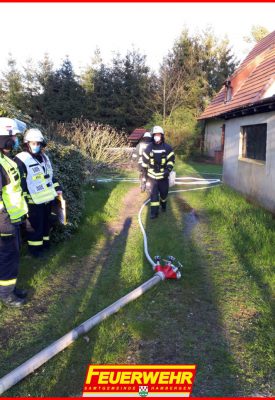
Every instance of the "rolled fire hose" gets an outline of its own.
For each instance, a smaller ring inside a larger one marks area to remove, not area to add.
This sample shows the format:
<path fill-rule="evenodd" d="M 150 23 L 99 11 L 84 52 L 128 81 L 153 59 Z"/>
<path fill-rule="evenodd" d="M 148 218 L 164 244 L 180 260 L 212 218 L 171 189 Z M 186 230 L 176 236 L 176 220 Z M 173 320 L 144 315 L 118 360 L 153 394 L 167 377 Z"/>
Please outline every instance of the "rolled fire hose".
<path fill-rule="evenodd" d="M 166 278 L 164 273 L 158 271 L 154 276 L 132 291 L 106 308 L 84 322 L 47 347 L 0 379 L 0 395 L 30 374 L 67 347 L 79 337 L 87 332 L 113 314 L 117 312 L 125 305 L 139 297 L 148 290 Z M 147 259 L 153 267 L 156 265 L 149 253 L 146 233 L 142 223 L 141 217 L 144 207 L 149 203 L 150 199 L 149 199 L 144 202 L 138 214 L 138 219 L 144 240 L 144 251 Z M 193 190 L 198 190 L 205 189 L 212 186 L 199 188 L 170 191 L 169 193 L 183 192 Z M 118 181 L 135 182 L 139 182 L 139 180 L 123 179 L 123 178 Z M 187 180 L 195 179 L 191 177 L 183 177 L 175 179 Z M 216 181 L 210 183 L 216 183 L 220 180 L 204 180 L 204 184 L 207 181 Z M 109 182 L 114 180 L 101 180 L 101 182 Z M 199 182 L 203 179 L 196 178 Z"/>

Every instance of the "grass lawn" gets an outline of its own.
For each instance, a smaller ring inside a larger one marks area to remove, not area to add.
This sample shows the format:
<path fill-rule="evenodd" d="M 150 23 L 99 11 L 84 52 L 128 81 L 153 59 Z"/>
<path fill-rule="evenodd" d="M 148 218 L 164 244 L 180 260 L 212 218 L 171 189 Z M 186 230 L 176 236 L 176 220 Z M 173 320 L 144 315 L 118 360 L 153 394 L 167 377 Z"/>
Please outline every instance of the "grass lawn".
<path fill-rule="evenodd" d="M 146 228 L 151 256 L 158 254 L 164 257 L 171 253 L 184 264 L 182 280 L 161 283 L 102 323 L 2 396 L 80 396 L 88 363 L 155 364 L 173 364 L 196 363 L 198 367 L 193 394 L 197 396 L 239 396 L 271 395 L 272 373 L 274 369 L 274 328 L 272 324 L 274 287 L 275 244 L 275 222 L 270 213 L 249 204 L 240 196 L 225 186 L 220 186 L 213 189 L 170 195 L 167 213 L 160 216 L 158 220 L 150 221 L 146 210 L 143 217 Z M 23 256 L 19 284 L 30 289 L 30 303 L 22 310 L 1 309 L 0 334 L 0 368 L 2 376 L 81 323 L 151 277 L 152 271 L 143 254 L 143 241 L 135 214 L 121 215 L 124 199 L 134 188 L 133 183 L 99 184 L 95 190 L 86 187 L 86 210 L 81 228 L 70 240 L 53 248 L 47 262 L 38 262 Z M 220 174 L 222 169 L 218 166 L 177 161 L 177 175 Z M 137 209 L 145 198 L 140 194 L 131 200 Z M 126 220 L 117 225 L 118 218 Z"/>

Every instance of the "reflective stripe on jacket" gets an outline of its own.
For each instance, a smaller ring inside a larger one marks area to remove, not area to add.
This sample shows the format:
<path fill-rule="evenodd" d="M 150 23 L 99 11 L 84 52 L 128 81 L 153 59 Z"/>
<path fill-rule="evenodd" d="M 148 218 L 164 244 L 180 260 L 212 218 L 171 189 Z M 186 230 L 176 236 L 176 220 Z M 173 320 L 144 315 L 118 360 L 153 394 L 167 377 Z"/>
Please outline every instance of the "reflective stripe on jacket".
<path fill-rule="evenodd" d="M 45 203 L 53 200 L 57 195 L 53 182 L 53 170 L 49 158 L 43 153 L 43 162 L 41 163 L 35 158 L 31 156 L 31 154 L 27 152 L 20 152 L 16 157 L 20 159 L 24 164 L 27 170 L 26 183 L 30 198 L 31 198 L 30 203 L 39 204 Z"/>
<path fill-rule="evenodd" d="M 0 202 L 0 213 L 4 206 L 9 215 L 11 222 L 18 222 L 22 216 L 28 213 L 28 208 L 23 195 L 22 190 L 20 183 L 20 174 L 16 163 L 8 157 L 1 153 L 0 156 L 0 164 L 5 171 L 7 175 L 9 180 L 8 184 L 2 187 L 2 202 Z"/>
<path fill-rule="evenodd" d="M 152 178 L 157 180 L 164 179 L 164 175 L 165 169 L 171 171 L 173 168 L 175 160 L 175 156 L 171 146 L 165 143 L 157 144 L 152 143 L 148 146 L 143 153 L 142 167 L 147 170 L 147 175 Z"/>
<path fill-rule="evenodd" d="M 144 150 L 147 148 L 150 143 L 148 142 L 140 141 L 138 145 L 136 147 L 133 153 L 133 158 L 137 159 L 138 163 L 138 164 L 142 164 L 142 158 Z"/>

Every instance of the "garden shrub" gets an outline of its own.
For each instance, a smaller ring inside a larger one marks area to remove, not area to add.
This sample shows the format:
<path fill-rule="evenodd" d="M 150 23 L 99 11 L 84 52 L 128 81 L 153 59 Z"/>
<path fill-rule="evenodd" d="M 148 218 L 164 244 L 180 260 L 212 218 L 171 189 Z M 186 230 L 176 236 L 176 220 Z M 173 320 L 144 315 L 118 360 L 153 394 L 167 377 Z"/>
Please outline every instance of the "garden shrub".
<path fill-rule="evenodd" d="M 71 234 L 79 225 L 84 206 L 83 191 L 83 183 L 85 180 L 85 159 L 79 150 L 73 145 L 64 145 L 51 141 L 47 145 L 46 149 L 52 163 L 55 177 L 62 187 L 64 199 L 66 200 L 68 225 L 64 226 L 56 225 L 53 232 L 53 238 L 55 241 L 59 241 L 63 239 L 68 238 Z"/>
<path fill-rule="evenodd" d="M 114 169 L 120 165 L 123 160 L 130 158 L 129 153 L 126 148 L 128 143 L 125 134 L 117 131 L 110 126 L 99 124 L 85 120 L 80 119 L 69 123 L 60 123 L 47 127 L 47 137 L 60 143 L 69 144 L 74 144 L 79 151 L 83 154 L 87 162 L 86 166 L 91 178 L 93 178 L 104 169 Z"/>

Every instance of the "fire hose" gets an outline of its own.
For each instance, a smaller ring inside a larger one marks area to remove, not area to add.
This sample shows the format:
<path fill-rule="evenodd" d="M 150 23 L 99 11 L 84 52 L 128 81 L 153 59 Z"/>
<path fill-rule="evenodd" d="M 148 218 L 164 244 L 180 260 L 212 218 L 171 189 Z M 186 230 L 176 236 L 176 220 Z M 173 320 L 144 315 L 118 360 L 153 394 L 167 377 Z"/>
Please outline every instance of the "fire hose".
<path fill-rule="evenodd" d="M 180 185 L 186 184 L 187 185 L 192 185 L 205 184 L 209 186 L 207 186 L 198 188 L 186 189 L 171 190 L 170 189 L 169 194 L 173 193 L 177 193 L 198 190 L 202 190 L 210 188 L 216 186 L 215 184 L 219 184 L 221 182 L 220 179 L 208 179 L 189 177 L 180 177 L 174 179 L 173 184 Z M 156 264 L 151 257 L 148 250 L 148 244 L 146 232 L 143 225 L 142 220 L 142 213 L 145 206 L 150 202 L 150 198 L 148 198 L 143 204 L 138 214 L 138 220 L 142 234 L 143 234 L 144 250 L 145 255 L 148 261 L 152 266 L 154 271 Z"/>
<path fill-rule="evenodd" d="M 177 267 L 175 264 L 176 259 L 172 256 L 168 256 L 164 266 L 161 263 L 161 256 L 156 256 L 153 261 L 149 253 L 148 248 L 147 236 L 141 218 L 144 207 L 149 203 L 150 199 L 148 199 L 142 205 L 138 214 L 138 220 L 143 235 L 144 243 L 144 251 L 147 259 L 152 266 L 155 272 L 154 276 L 132 291 L 78 326 L 63 336 L 6 375 L 0 379 L 0 395 L 19 382 L 67 347 L 71 344 L 78 338 L 109 317 L 120 310 L 123 306 L 136 299 L 148 290 L 163 280 L 168 279 L 179 279 L 181 275 L 179 270 L 182 266 L 179 261 Z M 187 189 L 172 191 L 168 193 L 175 193 L 188 191 L 206 189 L 212 184 L 221 182 L 219 179 L 205 180 L 199 178 L 185 177 L 175 178 L 175 184 L 184 184 L 184 182 L 193 179 L 199 183 L 196 184 L 202 184 L 202 181 L 209 186 L 195 189 Z M 139 180 L 135 179 L 119 178 L 118 181 L 131 182 L 138 182 Z M 99 182 L 109 182 L 115 181 L 103 179 Z"/>

